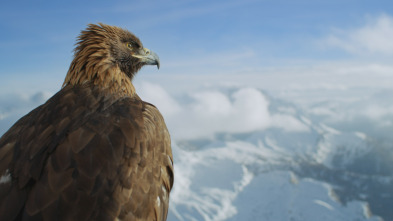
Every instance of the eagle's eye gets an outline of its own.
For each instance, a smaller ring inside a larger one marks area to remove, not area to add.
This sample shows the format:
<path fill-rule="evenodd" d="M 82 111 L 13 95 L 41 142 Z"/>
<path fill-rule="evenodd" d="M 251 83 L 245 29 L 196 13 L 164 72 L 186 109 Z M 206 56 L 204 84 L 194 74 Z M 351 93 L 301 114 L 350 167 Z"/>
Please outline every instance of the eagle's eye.
<path fill-rule="evenodd" d="M 133 49 L 133 44 L 131 43 L 127 43 L 127 47 L 131 49 Z"/>

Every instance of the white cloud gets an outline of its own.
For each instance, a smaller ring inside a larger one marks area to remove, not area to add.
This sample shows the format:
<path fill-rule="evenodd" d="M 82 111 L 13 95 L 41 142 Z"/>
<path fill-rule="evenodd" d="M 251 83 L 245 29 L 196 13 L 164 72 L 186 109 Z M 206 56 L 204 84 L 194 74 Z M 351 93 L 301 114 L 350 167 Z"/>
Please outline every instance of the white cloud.
<path fill-rule="evenodd" d="M 216 91 L 202 91 L 202 92 L 195 94 L 194 97 L 196 102 L 193 106 L 193 111 L 198 112 L 202 115 L 207 117 L 213 115 L 217 115 L 226 116 L 230 115 L 231 106 L 232 106 L 231 102 L 227 96 L 220 92 Z"/>
<path fill-rule="evenodd" d="M 387 54 L 393 54 L 393 17 L 384 14 L 376 18 L 369 19 L 366 24 L 362 27 L 349 30 L 336 30 L 329 36 L 324 40 L 324 44 L 328 46 L 342 49 L 351 53 L 358 54 L 376 53 Z"/>
<path fill-rule="evenodd" d="M 163 115 L 174 139 L 194 139 L 211 137 L 218 133 L 244 133 L 273 127 L 282 129 L 288 132 L 301 132 L 308 131 L 309 127 L 300 120 L 293 116 L 292 112 L 286 113 L 284 110 L 279 113 L 270 113 L 269 108 L 270 102 L 264 93 L 257 89 L 252 87 L 236 87 L 231 89 L 221 86 L 214 87 L 214 89 L 202 87 L 193 92 L 189 95 L 185 95 L 175 98 L 168 93 L 160 86 L 156 84 L 144 82 L 138 88 L 138 92 L 143 99 L 156 105 Z"/>
<path fill-rule="evenodd" d="M 181 112 L 173 116 L 167 117 L 168 127 L 174 131 L 176 138 L 187 139 L 193 139 L 203 137 L 210 137 L 219 132 L 247 132 L 268 127 L 270 123 L 270 117 L 268 109 L 269 102 L 261 92 L 253 88 L 244 88 L 228 94 L 218 90 L 214 91 L 203 89 L 194 93 L 189 99 L 181 104 L 182 108 Z"/>

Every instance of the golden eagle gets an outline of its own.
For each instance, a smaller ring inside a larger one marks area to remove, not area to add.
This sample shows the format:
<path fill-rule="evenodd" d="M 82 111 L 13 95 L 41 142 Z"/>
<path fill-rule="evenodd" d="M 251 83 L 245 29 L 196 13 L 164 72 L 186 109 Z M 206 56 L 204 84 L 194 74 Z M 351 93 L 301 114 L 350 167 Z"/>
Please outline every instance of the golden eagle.
<path fill-rule="evenodd" d="M 170 193 L 174 181 L 172 157 L 169 134 L 162 116 L 156 107 L 139 99 L 131 80 L 144 65 L 159 65 L 159 58 L 155 53 L 143 47 L 141 42 L 135 35 L 124 29 L 99 23 L 88 25 L 87 29 L 81 32 L 76 45 L 74 57 L 61 90 L 42 105 L 36 108 L 16 122 L 0 139 L 0 220 L 78 220 L 166 220 Z"/>

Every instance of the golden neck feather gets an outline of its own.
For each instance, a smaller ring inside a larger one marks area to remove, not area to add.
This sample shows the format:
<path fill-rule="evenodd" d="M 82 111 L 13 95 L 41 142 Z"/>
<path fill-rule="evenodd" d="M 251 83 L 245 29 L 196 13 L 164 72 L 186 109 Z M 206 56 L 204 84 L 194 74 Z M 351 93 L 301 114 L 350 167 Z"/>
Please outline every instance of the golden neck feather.
<path fill-rule="evenodd" d="M 84 47 L 79 50 L 71 64 L 63 85 L 63 87 L 67 85 L 79 85 L 88 83 L 92 83 L 113 95 L 120 96 L 135 96 L 135 89 L 129 77 L 112 61 L 110 59 L 107 48 L 101 45 L 101 49 L 97 49 L 94 45 Z"/>

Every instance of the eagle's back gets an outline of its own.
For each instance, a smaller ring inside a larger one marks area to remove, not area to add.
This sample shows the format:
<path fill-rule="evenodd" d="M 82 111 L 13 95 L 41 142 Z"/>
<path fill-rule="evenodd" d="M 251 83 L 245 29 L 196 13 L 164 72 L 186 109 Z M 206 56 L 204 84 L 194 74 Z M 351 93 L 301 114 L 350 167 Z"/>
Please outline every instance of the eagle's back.
<path fill-rule="evenodd" d="M 87 84 L 78 86 L 66 86 L 46 102 L 22 118 L 0 138 L 0 220 L 116 220 L 165 220 L 169 202 L 169 193 L 173 184 L 173 166 L 169 135 L 162 116 L 154 106 L 140 100 L 138 96 L 125 98 L 117 98 L 91 85 Z"/>

